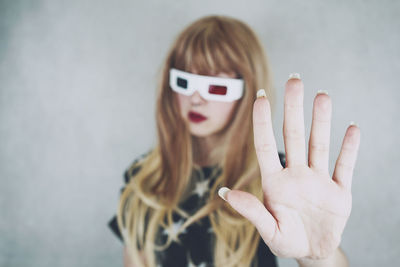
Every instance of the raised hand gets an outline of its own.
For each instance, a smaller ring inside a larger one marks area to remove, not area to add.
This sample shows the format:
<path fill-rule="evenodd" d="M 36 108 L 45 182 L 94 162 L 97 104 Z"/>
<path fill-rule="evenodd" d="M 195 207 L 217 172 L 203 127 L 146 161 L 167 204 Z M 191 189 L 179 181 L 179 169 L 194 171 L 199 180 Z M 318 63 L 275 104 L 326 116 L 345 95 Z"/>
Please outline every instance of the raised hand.
<path fill-rule="evenodd" d="M 270 104 L 266 97 L 260 97 L 255 101 L 253 109 L 254 142 L 260 169 L 264 196 L 264 203 L 260 202 L 256 197 L 246 192 L 235 190 L 221 189 L 220 193 L 234 209 L 253 223 L 259 232 L 264 241 L 276 256 L 301 259 L 320 259 L 328 257 L 338 248 L 343 231 L 351 211 L 352 201 L 351 190 L 352 176 L 360 140 L 360 129 L 355 125 L 351 125 L 347 128 L 332 178 L 328 171 L 331 113 L 331 98 L 325 93 L 318 93 L 314 100 L 312 123 L 309 145 L 308 161 L 306 158 L 303 107 L 304 86 L 300 78 L 296 76 L 287 81 L 285 92 L 283 136 L 285 144 L 286 168 L 281 167 L 272 126 Z"/>

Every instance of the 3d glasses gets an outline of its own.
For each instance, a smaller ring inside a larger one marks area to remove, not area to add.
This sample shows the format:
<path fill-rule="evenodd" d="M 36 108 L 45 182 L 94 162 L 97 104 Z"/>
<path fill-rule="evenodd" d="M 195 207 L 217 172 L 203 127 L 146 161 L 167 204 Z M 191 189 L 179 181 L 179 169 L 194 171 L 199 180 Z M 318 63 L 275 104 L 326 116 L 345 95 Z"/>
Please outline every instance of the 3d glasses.
<path fill-rule="evenodd" d="M 242 79 L 226 78 L 211 76 L 207 76 L 194 74 L 171 68 L 170 71 L 170 77 L 169 83 L 172 90 L 178 93 L 189 96 L 193 94 L 197 90 L 204 99 L 214 101 L 231 102 L 241 98 L 243 94 L 244 90 L 244 82 Z"/>

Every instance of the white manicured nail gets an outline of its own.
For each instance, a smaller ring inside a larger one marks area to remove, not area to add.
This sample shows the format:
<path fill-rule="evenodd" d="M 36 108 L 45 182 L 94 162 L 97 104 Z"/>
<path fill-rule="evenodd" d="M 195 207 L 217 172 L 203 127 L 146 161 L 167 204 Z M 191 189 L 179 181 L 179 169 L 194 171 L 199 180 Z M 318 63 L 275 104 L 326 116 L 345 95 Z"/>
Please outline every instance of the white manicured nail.
<path fill-rule="evenodd" d="M 298 73 L 291 73 L 289 76 L 289 80 L 292 79 L 301 79 L 300 76 L 300 74 Z"/>
<path fill-rule="evenodd" d="M 327 91 L 325 90 L 318 90 L 317 94 L 324 94 L 329 95 Z"/>
<path fill-rule="evenodd" d="M 259 89 L 257 92 L 257 98 L 263 97 L 267 97 L 266 94 L 265 90 L 263 89 Z"/>
<path fill-rule="evenodd" d="M 218 195 L 223 199 L 226 201 L 227 201 L 226 198 L 226 194 L 230 191 L 231 191 L 229 188 L 225 187 L 221 187 L 218 191 Z"/>
<path fill-rule="evenodd" d="M 350 124 L 350 126 L 355 126 L 359 127 L 358 124 L 353 121 L 351 121 Z"/>

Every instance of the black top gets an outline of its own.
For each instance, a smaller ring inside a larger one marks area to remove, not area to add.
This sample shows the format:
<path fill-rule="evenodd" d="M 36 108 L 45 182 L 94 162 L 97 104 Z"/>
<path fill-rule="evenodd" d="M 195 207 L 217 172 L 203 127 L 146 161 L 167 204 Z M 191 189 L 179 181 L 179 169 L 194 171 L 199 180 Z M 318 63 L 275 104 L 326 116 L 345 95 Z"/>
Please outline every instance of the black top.
<path fill-rule="evenodd" d="M 193 223 L 178 235 L 179 242 L 174 241 L 163 251 L 156 251 L 156 256 L 157 266 L 168 267 L 184 267 L 188 266 L 209 267 L 213 266 L 212 251 L 215 236 L 207 215 L 197 223 Z M 192 179 L 193 183 L 190 188 L 191 193 L 185 202 L 180 204 L 180 207 L 191 215 L 195 213 L 200 208 L 205 205 L 209 193 L 208 191 L 212 186 L 216 179 L 221 173 L 222 170 L 217 165 L 213 166 L 202 167 L 201 171 L 194 170 L 192 174 Z M 255 258 L 252 263 L 252 266 L 277 267 L 276 258 L 269 249 L 260 237 L 258 249 Z M 174 225 L 169 229 L 160 229 L 157 235 L 158 240 L 157 243 L 164 244 L 167 239 L 167 235 L 177 229 L 183 224 L 184 218 L 175 213 L 173 216 Z M 122 237 L 118 227 L 116 215 L 109 221 L 108 225 L 117 237 L 122 241 Z M 127 169 L 124 174 L 125 185 L 139 171 L 141 166 L 140 165 L 131 170 L 130 175 Z M 284 155 L 279 153 L 281 163 L 284 167 Z M 143 154 L 138 160 L 137 158 L 133 164 L 145 156 Z M 257 260 L 259 264 L 256 265 Z M 120 190 L 123 191 L 124 187 Z"/>

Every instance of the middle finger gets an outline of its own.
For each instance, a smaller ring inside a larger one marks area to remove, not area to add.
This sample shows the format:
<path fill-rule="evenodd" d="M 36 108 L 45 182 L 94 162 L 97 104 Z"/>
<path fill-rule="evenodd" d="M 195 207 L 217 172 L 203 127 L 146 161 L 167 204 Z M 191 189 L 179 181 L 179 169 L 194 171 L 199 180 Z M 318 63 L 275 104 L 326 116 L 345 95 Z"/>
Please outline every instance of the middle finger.
<path fill-rule="evenodd" d="M 304 85 L 298 74 L 296 75 L 291 75 L 286 84 L 285 92 L 284 111 L 284 118 L 283 133 L 285 146 L 287 165 L 288 167 L 298 165 L 305 165 L 306 162 L 305 151 L 304 118 L 303 109 Z"/>

